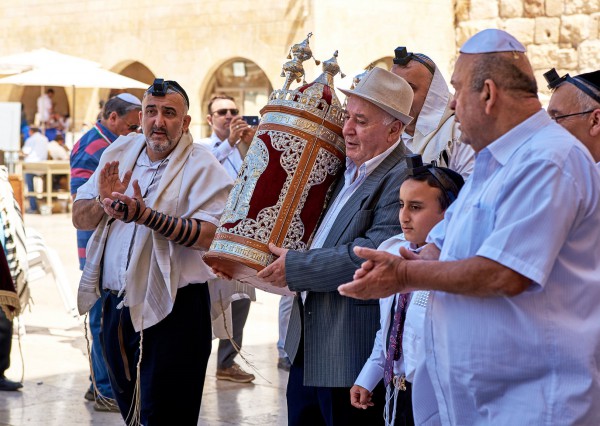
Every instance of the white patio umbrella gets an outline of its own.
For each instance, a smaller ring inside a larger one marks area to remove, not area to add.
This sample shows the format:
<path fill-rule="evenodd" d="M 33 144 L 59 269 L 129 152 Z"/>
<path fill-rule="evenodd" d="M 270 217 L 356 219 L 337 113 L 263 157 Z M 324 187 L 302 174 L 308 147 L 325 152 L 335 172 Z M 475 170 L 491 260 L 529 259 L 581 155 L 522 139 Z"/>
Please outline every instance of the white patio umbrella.
<path fill-rule="evenodd" d="M 82 66 L 76 67 L 62 66 L 58 67 L 48 66 L 47 67 L 39 68 L 6 77 L 0 79 L 0 84 L 12 84 L 24 86 L 51 86 L 85 88 L 134 89 L 146 89 L 149 84 L 115 73 L 99 67 Z"/>
<path fill-rule="evenodd" d="M 45 86 L 64 87 L 71 87 L 73 91 L 73 100 L 71 117 L 73 117 L 72 133 L 75 128 L 75 110 L 76 88 L 83 88 L 133 89 L 146 89 L 149 84 L 115 73 L 97 66 L 81 65 L 77 66 L 72 63 L 67 65 L 60 64 L 60 66 L 50 66 L 39 68 L 2 78 L 0 78 L 0 84 L 11 84 L 23 86 L 40 86 L 42 94 Z"/>
<path fill-rule="evenodd" d="M 74 56 L 68 55 L 44 48 L 41 48 L 30 51 L 13 54 L 0 57 L 0 74 L 6 75 L 18 73 L 37 68 L 46 67 L 50 66 L 54 64 L 59 64 L 64 67 L 68 67 L 72 66 L 79 67 L 84 66 L 99 67 L 100 63 Z"/>

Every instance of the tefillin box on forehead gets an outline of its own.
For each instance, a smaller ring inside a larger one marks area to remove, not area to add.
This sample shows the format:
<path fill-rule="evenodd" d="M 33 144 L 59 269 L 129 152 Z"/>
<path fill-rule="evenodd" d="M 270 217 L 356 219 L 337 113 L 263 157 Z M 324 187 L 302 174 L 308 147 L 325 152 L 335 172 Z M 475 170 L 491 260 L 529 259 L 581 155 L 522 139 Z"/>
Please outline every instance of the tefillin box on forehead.
<path fill-rule="evenodd" d="M 345 146 L 342 133 L 343 121 L 343 109 L 335 93 L 333 79 L 340 69 L 337 63 L 337 50 L 332 58 L 322 64 L 323 72 L 314 82 L 306 84 L 302 63 L 313 57 L 309 44 L 310 33 L 304 41 L 291 47 L 289 61 L 283 65 L 282 74 L 285 81 L 282 89 L 273 91 L 266 106 L 261 110 L 262 118 L 229 197 L 212 245 L 203 260 L 215 270 L 264 290 L 280 294 L 291 294 L 288 290 L 274 287 L 256 277 L 257 273 L 275 260 L 268 247 L 269 243 L 293 250 L 307 250 L 330 193 L 342 172 L 345 159 Z M 297 89 L 290 89 L 291 83 L 302 83 Z"/>

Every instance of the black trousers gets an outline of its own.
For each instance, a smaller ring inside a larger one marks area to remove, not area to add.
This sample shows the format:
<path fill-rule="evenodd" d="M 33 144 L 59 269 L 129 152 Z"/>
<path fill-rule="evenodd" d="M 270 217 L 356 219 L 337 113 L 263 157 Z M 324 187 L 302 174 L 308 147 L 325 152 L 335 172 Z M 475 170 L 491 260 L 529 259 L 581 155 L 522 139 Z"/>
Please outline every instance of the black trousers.
<path fill-rule="evenodd" d="M 197 425 L 207 364 L 210 355 L 212 335 L 210 315 L 210 304 L 207 283 L 191 284 L 178 290 L 174 306 L 172 312 L 156 325 L 143 330 L 142 355 L 140 378 L 141 423 L 146 426 L 163 425 Z M 140 333 L 134 331 L 128 308 L 116 309 L 122 299 L 112 293 L 108 292 L 103 308 L 103 322 L 100 335 L 114 395 L 124 419 L 129 420 L 134 402 L 134 389 L 137 375 L 136 368 L 140 353 Z"/>
<path fill-rule="evenodd" d="M 381 384 L 374 389 L 373 401 L 376 406 L 363 410 L 357 409 L 350 404 L 350 388 L 335 387 L 337 388 L 304 386 L 303 381 L 304 368 L 294 363 L 290 370 L 287 392 L 288 426 L 345 426 L 362 425 L 367 426 L 384 425 L 383 413 L 385 390 Z"/>
<path fill-rule="evenodd" d="M 13 325 L 12 321 L 8 320 L 2 309 L 0 309 L 0 378 L 4 376 L 5 371 L 9 368 L 10 364 L 10 356 L 12 341 L 13 329 Z"/>

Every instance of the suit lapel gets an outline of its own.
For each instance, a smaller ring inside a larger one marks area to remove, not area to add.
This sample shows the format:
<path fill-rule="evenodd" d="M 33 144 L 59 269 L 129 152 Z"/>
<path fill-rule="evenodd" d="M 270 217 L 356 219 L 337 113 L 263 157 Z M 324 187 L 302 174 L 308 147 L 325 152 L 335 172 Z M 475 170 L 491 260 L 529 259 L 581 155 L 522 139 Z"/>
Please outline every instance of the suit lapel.
<path fill-rule="evenodd" d="M 360 186 L 352 195 L 340 211 L 323 245 L 325 247 L 331 247 L 336 245 L 353 218 L 359 210 L 369 209 L 374 206 L 364 206 L 365 201 L 376 193 L 382 179 L 398 162 L 402 161 L 405 155 L 405 148 L 401 141 L 399 144 L 382 162 L 365 180 Z M 338 184 L 335 194 L 336 198 L 344 184 L 343 181 Z"/>

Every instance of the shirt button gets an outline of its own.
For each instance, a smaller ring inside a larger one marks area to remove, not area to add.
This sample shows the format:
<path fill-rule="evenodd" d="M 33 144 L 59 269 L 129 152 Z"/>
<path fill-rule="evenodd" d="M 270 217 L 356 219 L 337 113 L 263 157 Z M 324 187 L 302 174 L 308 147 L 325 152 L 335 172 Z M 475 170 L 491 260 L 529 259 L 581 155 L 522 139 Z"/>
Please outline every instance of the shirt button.
<path fill-rule="evenodd" d="M 310 311 L 308 311 L 307 314 L 310 315 L 313 313 Z"/>

